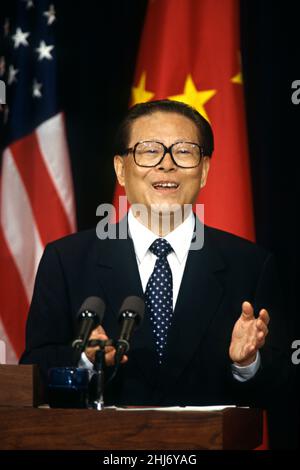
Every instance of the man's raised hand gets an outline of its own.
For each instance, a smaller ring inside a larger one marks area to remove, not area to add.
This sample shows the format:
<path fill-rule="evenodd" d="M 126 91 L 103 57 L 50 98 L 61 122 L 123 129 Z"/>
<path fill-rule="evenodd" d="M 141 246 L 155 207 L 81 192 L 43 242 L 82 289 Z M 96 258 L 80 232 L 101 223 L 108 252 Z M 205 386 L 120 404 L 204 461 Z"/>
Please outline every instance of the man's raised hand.
<path fill-rule="evenodd" d="M 257 318 L 254 315 L 254 310 L 250 302 L 245 301 L 242 305 L 242 312 L 233 329 L 229 352 L 230 360 L 240 366 L 245 366 L 249 365 L 255 361 L 257 352 L 265 343 L 265 339 L 268 333 L 268 326 L 270 319 L 269 315 L 266 309 L 261 309 Z"/>

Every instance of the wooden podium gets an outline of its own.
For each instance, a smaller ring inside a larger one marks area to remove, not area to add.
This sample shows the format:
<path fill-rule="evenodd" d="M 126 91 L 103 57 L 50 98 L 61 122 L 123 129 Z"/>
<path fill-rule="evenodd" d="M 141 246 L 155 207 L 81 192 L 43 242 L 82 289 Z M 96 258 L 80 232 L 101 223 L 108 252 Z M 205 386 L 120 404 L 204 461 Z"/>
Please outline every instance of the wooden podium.
<path fill-rule="evenodd" d="M 84 409 L 51 409 L 44 406 L 37 407 L 42 400 L 42 395 L 37 392 L 38 384 L 38 374 L 35 366 L 10 366 L 0 365 L 0 449 L 5 450 L 94 450 L 176 450 L 253 449 L 262 443 L 262 411 L 257 409 L 239 408 L 227 408 L 221 411 L 184 411 L 129 409 L 120 410 L 108 409 L 100 411 Z"/>

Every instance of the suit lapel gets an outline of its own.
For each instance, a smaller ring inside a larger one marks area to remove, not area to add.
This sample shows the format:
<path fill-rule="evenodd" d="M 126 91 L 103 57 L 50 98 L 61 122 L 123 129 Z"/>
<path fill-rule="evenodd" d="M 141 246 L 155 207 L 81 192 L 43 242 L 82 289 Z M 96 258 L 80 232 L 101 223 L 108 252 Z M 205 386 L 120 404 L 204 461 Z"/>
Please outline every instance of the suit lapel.
<path fill-rule="evenodd" d="M 107 301 L 107 307 L 116 313 L 118 312 L 125 297 L 132 295 L 142 296 L 143 294 L 137 265 L 135 257 L 133 245 L 131 240 L 122 240 L 118 239 L 114 240 L 108 239 L 101 243 L 101 250 L 98 256 L 97 266 L 99 271 L 99 278 L 105 292 Z"/>
<path fill-rule="evenodd" d="M 222 259 L 215 249 L 206 231 L 204 245 L 202 249 L 189 252 L 183 277 L 177 301 L 175 308 L 173 321 L 168 334 L 168 344 L 166 358 L 163 364 L 160 378 L 161 384 L 170 385 L 170 381 L 175 381 L 189 363 L 195 353 L 213 318 L 220 303 L 223 292 L 223 288 L 217 276 L 217 272 L 224 269 L 224 264 Z"/>
<path fill-rule="evenodd" d="M 97 265 L 99 281 L 105 294 L 105 299 L 107 306 L 108 315 L 104 317 L 104 325 L 107 329 L 112 337 L 117 339 L 120 329 L 116 319 L 122 303 L 126 297 L 134 295 L 144 298 L 142 287 L 133 244 L 131 238 L 123 239 L 117 239 L 113 240 L 109 239 L 101 242 L 101 252 L 99 247 L 99 253 Z M 150 321 L 146 313 L 142 323 L 133 334 L 131 342 L 132 355 L 129 351 L 130 359 L 130 367 L 138 367 L 143 375 L 152 385 L 156 382 L 157 374 L 157 360 L 154 345 L 152 329 Z"/>

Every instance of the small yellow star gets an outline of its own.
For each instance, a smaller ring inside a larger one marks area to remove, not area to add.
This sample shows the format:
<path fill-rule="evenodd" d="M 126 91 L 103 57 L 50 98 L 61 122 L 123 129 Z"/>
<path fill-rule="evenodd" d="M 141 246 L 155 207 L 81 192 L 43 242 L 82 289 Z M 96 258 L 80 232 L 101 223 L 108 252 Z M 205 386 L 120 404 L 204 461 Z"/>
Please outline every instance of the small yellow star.
<path fill-rule="evenodd" d="M 135 104 L 149 101 L 153 98 L 154 94 L 153 92 L 148 91 L 145 89 L 146 79 L 146 74 L 145 70 L 142 74 L 138 84 L 136 87 L 132 87 L 132 105 L 136 105 Z"/>
<path fill-rule="evenodd" d="M 186 79 L 184 87 L 184 93 L 180 95 L 170 96 L 169 99 L 182 102 L 192 106 L 197 109 L 197 111 L 209 121 L 208 116 L 204 107 L 205 103 L 211 99 L 217 92 L 217 90 L 210 90 L 198 91 L 196 87 L 190 74 L 189 74 Z"/>
<path fill-rule="evenodd" d="M 241 67 L 241 54 L 242 53 L 238 52 L 238 60 L 240 68 L 240 72 L 239 72 L 233 77 L 229 80 L 233 83 L 242 85 L 243 83 L 243 79 Z"/>
<path fill-rule="evenodd" d="M 243 83 L 243 81 L 242 72 L 240 72 L 237 74 L 233 77 L 232 77 L 230 81 L 233 83 L 242 85 Z"/>

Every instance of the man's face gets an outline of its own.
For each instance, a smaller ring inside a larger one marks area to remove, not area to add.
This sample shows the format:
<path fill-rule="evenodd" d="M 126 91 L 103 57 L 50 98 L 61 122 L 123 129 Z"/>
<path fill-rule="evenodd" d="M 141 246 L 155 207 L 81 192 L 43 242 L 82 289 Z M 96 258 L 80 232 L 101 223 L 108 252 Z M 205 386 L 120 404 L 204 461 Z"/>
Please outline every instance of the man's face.
<path fill-rule="evenodd" d="M 161 206 L 165 208 L 178 203 L 182 208 L 184 204 L 193 204 L 196 200 L 200 188 L 205 185 L 209 166 L 209 157 L 202 158 L 198 167 L 188 169 L 180 168 L 173 162 L 169 153 L 166 154 L 162 162 L 155 167 L 150 168 L 140 167 L 135 164 L 133 154 L 129 153 L 126 157 L 115 156 L 114 162 L 116 174 L 120 185 L 125 187 L 126 194 L 130 204 L 144 204 L 148 209 Z M 133 122 L 128 145 L 131 149 L 137 142 L 151 140 L 160 142 L 168 147 L 177 142 L 191 142 L 200 144 L 197 127 L 191 120 L 179 114 L 166 112 L 156 112 L 151 115 L 143 116 Z M 173 183 L 173 187 L 162 187 L 158 183 Z"/>

